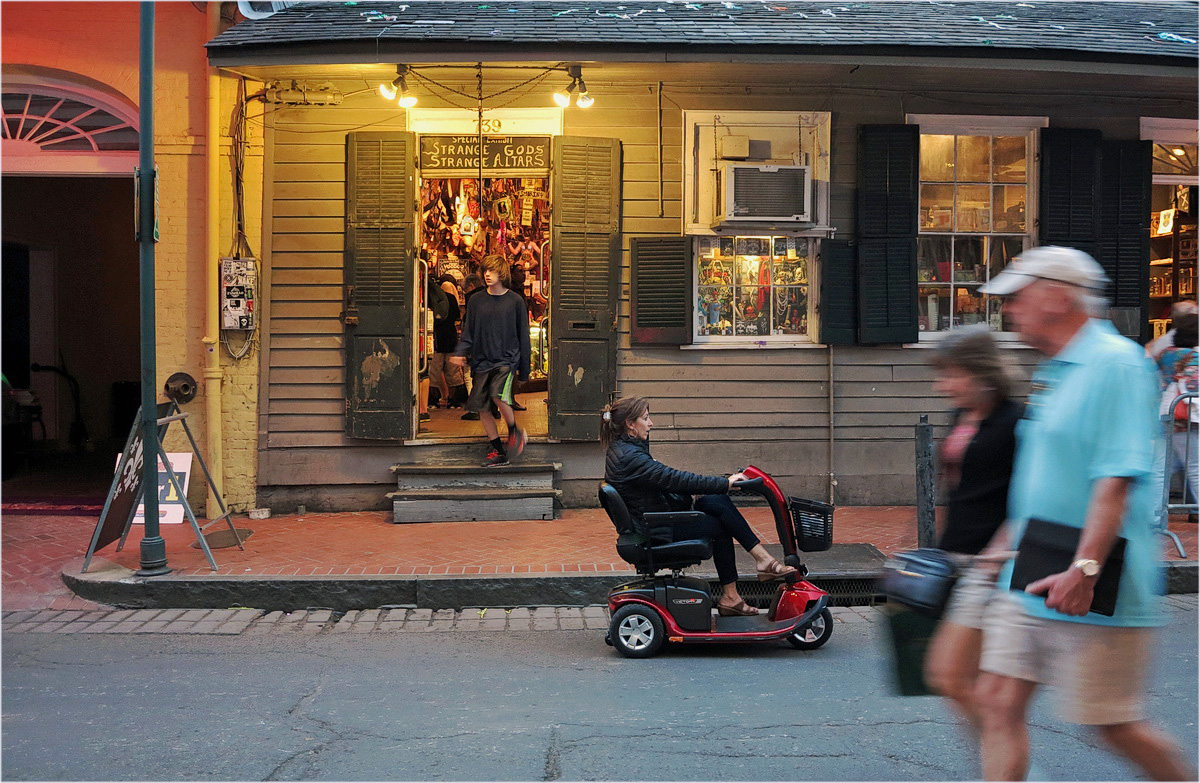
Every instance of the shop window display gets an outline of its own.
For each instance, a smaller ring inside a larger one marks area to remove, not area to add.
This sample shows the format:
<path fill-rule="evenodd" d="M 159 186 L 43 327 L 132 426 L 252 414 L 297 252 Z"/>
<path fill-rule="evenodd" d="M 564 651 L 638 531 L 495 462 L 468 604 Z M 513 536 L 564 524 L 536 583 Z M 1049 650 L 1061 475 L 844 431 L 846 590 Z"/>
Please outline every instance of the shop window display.
<path fill-rule="evenodd" d="M 1027 216 L 1029 141 L 1027 136 L 988 135 L 922 134 L 920 144 L 920 200 L 918 251 L 918 324 L 922 332 L 936 332 L 984 322 L 994 331 L 1008 330 L 999 300 L 979 293 L 979 288 L 1000 271 L 1029 244 L 1030 225 Z"/>
<path fill-rule="evenodd" d="M 549 199 L 547 178 L 485 177 L 483 193 L 479 193 L 479 180 L 475 178 L 426 178 L 421 183 L 421 245 L 424 258 L 437 273 L 451 273 L 461 282 L 468 274 L 479 273 L 480 264 L 485 255 L 498 254 L 508 258 L 512 266 L 513 289 L 524 296 L 529 307 L 531 324 L 547 314 L 549 286 L 549 258 L 542 258 L 549 235 Z"/>
<path fill-rule="evenodd" d="M 696 259 L 696 336 L 700 338 L 731 337 L 794 337 L 808 335 L 809 266 L 812 250 L 809 238 L 756 236 L 751 237 L 698 237 Z"/>

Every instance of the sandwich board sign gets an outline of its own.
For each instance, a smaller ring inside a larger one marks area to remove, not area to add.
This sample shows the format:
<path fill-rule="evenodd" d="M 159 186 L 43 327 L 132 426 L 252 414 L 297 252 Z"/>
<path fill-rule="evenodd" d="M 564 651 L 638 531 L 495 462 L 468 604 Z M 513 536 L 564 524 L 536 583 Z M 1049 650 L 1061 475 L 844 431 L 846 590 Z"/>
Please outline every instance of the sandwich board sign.
<path fill-rule="evenodd" d="M 169 479 L 161 455 L 158 462 L 158 480 L 159 520 L 161 524 L 183 524 L 185 512 L 181 496 L 176 491 Z M 166 453 L 172 469 L 180 483 L 185 494 L 188 490 L 192 465 L 192 452 Z M 145 524 L 145 512 L 144 503 L 139 503 L 132 520 L 132 524 Z M 119 466 L 120 455 L 117 460 Z"/>

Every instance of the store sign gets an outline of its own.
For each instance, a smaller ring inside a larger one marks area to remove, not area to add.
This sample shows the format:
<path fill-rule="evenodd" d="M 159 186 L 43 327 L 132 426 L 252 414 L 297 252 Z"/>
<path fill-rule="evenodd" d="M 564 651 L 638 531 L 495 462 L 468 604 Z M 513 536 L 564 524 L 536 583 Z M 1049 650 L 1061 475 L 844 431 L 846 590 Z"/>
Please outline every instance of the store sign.
<path fill-rule="evenodd" d="M 545 136 L 484 136 L 482 167 L 489 175 L 511 173 L 545 173 L 549 171 L 550 138 Z M 422 172 L 435 171 L 473 174 L 481 168 L 479 136 L 466 135 L 421 135 L 420 140 L 419 166 Z"/>

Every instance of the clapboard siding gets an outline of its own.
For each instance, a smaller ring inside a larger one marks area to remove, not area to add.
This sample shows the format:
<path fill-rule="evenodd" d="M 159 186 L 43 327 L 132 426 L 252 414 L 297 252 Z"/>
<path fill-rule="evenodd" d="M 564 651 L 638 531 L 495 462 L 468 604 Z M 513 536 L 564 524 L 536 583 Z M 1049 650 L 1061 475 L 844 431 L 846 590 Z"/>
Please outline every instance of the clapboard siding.
<path fill-rule="evenodd" d="M 776 475 L 788 491 L 826 499 L 831 468 L 836 474 L 838 502 L 912 503 L 913 428 L 924 414 L 941 434 L 951 416 L 948 403 L 933 391 L 932 351 L 909 347 L 841 347 L 829 348 L 716 350 L 630 347 L 630 240 L 637 236 L 679 236 L 683 221 L 684 169 L 682 111 L 830 110 L 830 222 L 842 237 L 854 237 L 857 126 L 904 122 L 904 112 L 1050 115 L 1052 124 L 1097 128 L 1126 139 L 1136 135 L 1138 114 L 1176 116 L 1179 110 L 1144 80 L 1125 89 L 1144 102 L 1104 99 L 1105 80 L 1063 73 L 1052 80 L 1012 73 L 1005 94 L 989 99 L 977 86 L 994 82 L 989 75 L 963 68 L 913 69 L 892 69 L 875 78 L 892 90 L 889 98 L 821 81 L 801 65 L 752 66 L 710 64 L 684 69 L 672 65 L 664 101 L 643 86 L 664 78 L 661 67 L 646 65 L 629 84 L 610 84 L 588 71 L 601 110 L 566 112 L 566 134 L 622 140 L 622 266 L 619 289 L 617 374 L 619 394 L 644 394 L 653 400 L 656 457 L 685 469 L 716 473 L 755 463 Z M 263 371 L 267 388 L 262 418 L 265 435 L 258 482 L 265 485 L 383 483 L 390 461 L 421 458 L 395 444 L 366 444 L 344 438 L 342 301 L 345 135 L 349 129 L 403 130 L 403 116 L 366 93 L 335 107 L 290 107 L 272 112 L 266 207 L 271 212 L 269 338 Z M 604 466 L 597 445 L 563 443 L 544 447 L 564 463 L 564 477 L 584 488 L 575 495 L 591 497 Z M 1007 350 L 1026 378 L 1037 354 L 1014 346 Z M 512 105 L 542 106 L 542 96 L 534 91 Z M 753 91 L 740 86 L 748 70 L 753 70 Z M 347 96 L 362 85 L 339 84 Z M 1046 93 L 1022 98 L 1021 89 Z M 833 466 L 828 460 L 833 430 Z"/>

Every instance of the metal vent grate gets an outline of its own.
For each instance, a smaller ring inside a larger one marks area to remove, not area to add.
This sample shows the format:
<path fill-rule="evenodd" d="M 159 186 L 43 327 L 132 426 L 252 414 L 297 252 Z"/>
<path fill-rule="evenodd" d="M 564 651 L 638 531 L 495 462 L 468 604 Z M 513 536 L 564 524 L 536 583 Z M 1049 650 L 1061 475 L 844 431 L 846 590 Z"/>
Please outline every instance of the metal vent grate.
<path fill-rule="evenodd" d="M 731 216 L 739 218 L 786 219 L 790 218 L 807 219 L 809 211 L 808 186 L 809 170 L 805 167 L 781 167 L 770 169 L 743 167 L 731 167 L 728 174 L 732 179 L 732 202 L 728 211 Z"/>

